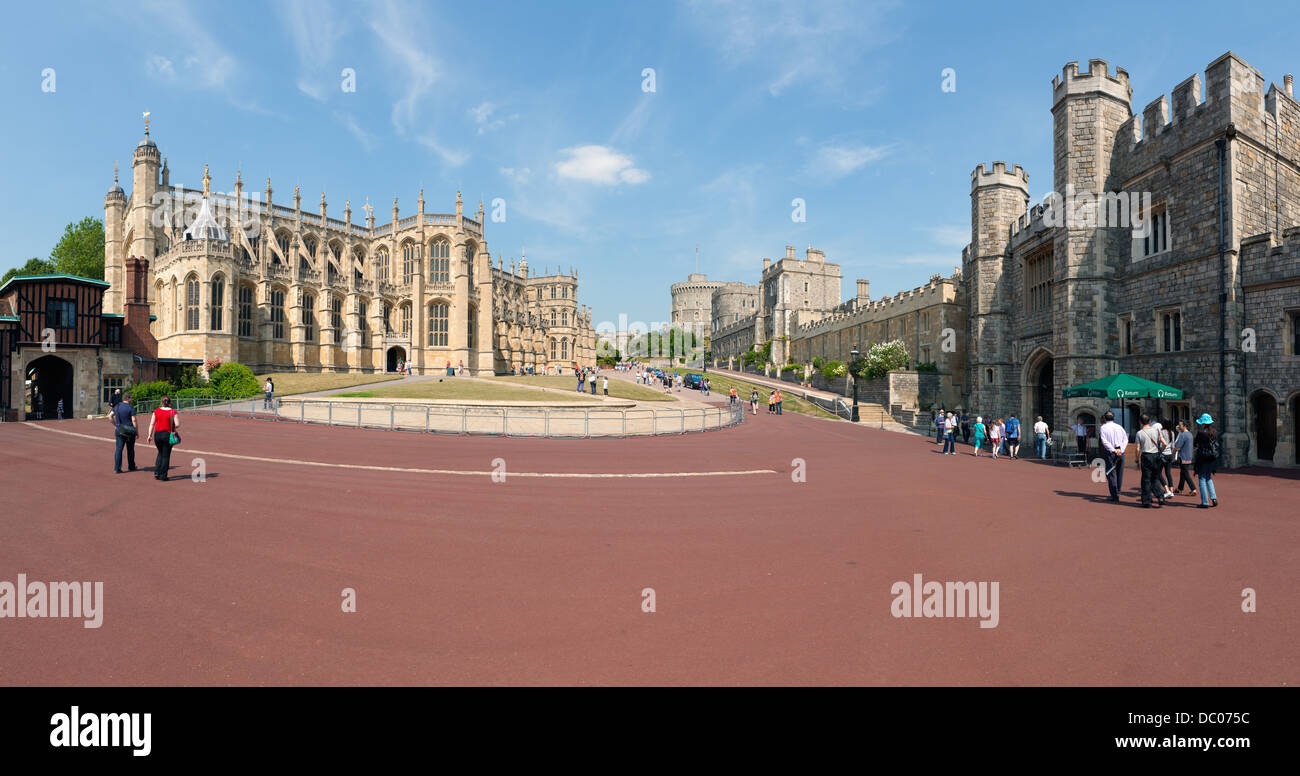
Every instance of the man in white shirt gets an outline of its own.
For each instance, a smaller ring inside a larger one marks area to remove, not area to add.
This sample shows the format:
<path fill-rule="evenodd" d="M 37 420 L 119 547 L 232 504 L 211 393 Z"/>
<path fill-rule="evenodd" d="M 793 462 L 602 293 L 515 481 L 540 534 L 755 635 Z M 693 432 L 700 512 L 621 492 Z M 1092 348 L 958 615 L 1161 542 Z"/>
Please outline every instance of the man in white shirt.
<path fill-rule="evenodd" d="M 1080 416 L 1073 428 L 1076 437 L 1077 449 L 1080 454 L 1087 456 L 1087 428 L 1083 420 L 1083 416 Z"/>
<path fill-rule="evenodd" d="M 1047 458 L 1049 428 L 1040 414 L 1036 419 L 1033 429 L 1035 435 L 1035 439 L 1038 457 L 1041 459 Z"/>
<path fill-rule="evenodd" d="M 1154 502 L 1155 507 L 1161 507 L 1165 495 L 1158 490 L 1159 478 L 1158 470 L 1161 465 L 1161 454 L 1164 444 L 1158 429 L 1152 425 L 1150 417 L 1142 414 L 1141 419 L 1142 427 L 1135 437 L 1140 449 L 1141 471 L 1141 503 L 1144 508 L 1151 508 Z"/>
<path fill-rule="evenodd" d="M 1113 412 L 1107 411 L 1104 416 L 1105 422 L 1099 431 L 1099 441 L 1101 452 L 1106 469 L 1107 482 L 1112 502 L 1118 502 L 1122 486 L 1124 453 L 1128 443 L 1128 433 L 1118 424 L 1114 422 Z"/>

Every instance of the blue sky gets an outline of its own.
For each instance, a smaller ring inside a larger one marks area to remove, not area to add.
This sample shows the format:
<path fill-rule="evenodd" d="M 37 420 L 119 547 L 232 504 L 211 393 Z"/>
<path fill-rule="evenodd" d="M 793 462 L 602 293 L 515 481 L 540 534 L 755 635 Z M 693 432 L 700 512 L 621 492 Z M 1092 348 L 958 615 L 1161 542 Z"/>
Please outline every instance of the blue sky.
<path fill-rule="evenodd" d="M 412 215 L 422 186 L 428 212 L 453 212 L 456 188 L 463 188 L 467 213 L 499 196 L 506 201 L 506 222 L 487 224 L 488 249 L 509 259 L 525 248 L 532 267 L 577 267 L 581 297 L 601 320 L 667 321 L 670 286 L 698 266 L 712 278 L 755 282 L 763 256 L 779 258 L 787 245 L 819 247 L 843 267 L 845 295 L 857 277 L 868 277 L 875 298 L 922 284 L 933 272 L 951 273 L 969 236 L 969 174 L 976 163 L 1000 159 L 1026 167 L 1035 197 L 1051 185 L 1051 79 L 1067 61 L 1103 58 L 1131 73 L 1136 111 L 1231 48 L 1275 82 L 1297 66 L 1290 29 L 1257 13 L 1223 13 L 1221 4 L 1090 4 L 1088 13 L 1065 16 L 1052 4 L 734 1 L 413 3 L 394 2 L 136 3 L 29 3 L 7 7 L 0 70 L 6 112 L 0 193 L 0 270 L 48 253 L 67 222 L 101 211 L 116 160 L 127 170 L 145 109 L 152 112 L 153 136 L 169 160 L 173 182 L 199 187 L 204 163 L 211 164 L 214 190 L 230 191 L 238 167 L 248 188 L 261 191 L 270 175 L 278 204 L 290 204 L 295 183 L 302 188 L 304 209 L 317 209 L 322 189 L 336 218 L 350 198 L 357 222 L 367 195 L 383 224 L 397 195 L 403 216 Z M 791 222 L 791 200 L 806 200 L 807 222 Z M 941 71 L 956 70 L 956 92 L 941 91 Z M 343 68 L 356 71 L 356 91 L 341 90 Z M 41 91 L 43 69 L 55 69 L 55 92 Z M 644 68 L 655 69 L 656 91 L 642 91 Z"/>

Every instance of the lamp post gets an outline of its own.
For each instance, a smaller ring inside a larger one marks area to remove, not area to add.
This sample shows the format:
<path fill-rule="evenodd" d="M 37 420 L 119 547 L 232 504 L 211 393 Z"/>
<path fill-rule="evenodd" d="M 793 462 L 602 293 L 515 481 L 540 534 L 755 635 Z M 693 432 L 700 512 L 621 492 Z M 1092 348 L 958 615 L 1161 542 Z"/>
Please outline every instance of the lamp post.
<path fill-rule="evenodd" d="M 852 380 L 853 390 L 853 401 L 851 418 L 851 422 L 858 423 L 859 419 L 858 391 L 857 378 L 855 371 L 859 355 L 859 351 L 856 342 L 850 352 L 851 358 L 851 362 L 849 368 L 849 372 Z"/>

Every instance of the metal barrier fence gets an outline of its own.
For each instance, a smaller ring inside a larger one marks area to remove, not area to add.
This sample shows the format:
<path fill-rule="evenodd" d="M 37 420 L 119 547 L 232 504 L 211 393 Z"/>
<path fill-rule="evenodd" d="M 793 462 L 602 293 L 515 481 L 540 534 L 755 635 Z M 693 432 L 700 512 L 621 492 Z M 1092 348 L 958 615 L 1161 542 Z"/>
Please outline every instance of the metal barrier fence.
<path fill-rule="evenodd" d="M 390 402 L 357 402 L 325 400 L 291 401 L 286 408 L 277 398 L 272 408 L 265 408 L 263 397 L 235 400 L 184 397 L 172 400 L 172 408 L 188 413 L 352 427 L 453 434 L 577 438 L 667 435 L 718 430 L 744 422 L 743 404 L 687 409 L 616 408 L 438 405 Z M 156 400 L 135 405 L 138 415 L 148 414 L 160 405 Z"/>

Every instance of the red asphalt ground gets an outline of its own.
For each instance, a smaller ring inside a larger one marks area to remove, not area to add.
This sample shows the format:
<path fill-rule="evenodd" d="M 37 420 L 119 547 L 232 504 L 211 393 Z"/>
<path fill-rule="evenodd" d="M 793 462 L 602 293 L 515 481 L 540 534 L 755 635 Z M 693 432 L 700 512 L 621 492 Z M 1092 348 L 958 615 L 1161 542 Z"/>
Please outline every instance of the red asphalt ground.
<path fill-rule="evenodd" d="M 1111 505 L 1087 473 L 1034 463 L 940 456 L 926 439 L 799 416 L 758 414 L 737 429 L 678 437 L 595 440 L 464 438 L 187 415 L 169 484 L 151 478 L 152 448 L 138 445 L 140 472 L 114 475 L 108 421 L 0 424 L 0 580 L 104 581 L 104 626 L 94 631 L 77 620 L 0 619 L 0 685 L 664 684 L 1296 685 L 1300 638 L 1300 480 L 1242 472 L 1218 475 L 1219 509 L 1197 510 L 1187 496 L 1160 511 L 1136 508 L 1137 470 L 1127 470 L 1125 504 Z M 895 619 L 890 586 L 919 572 L 934 581 L 999 581 L 1000 624 L 983 630 L 976 619 Z M 772 468 L 777 473 L 697 478 L 587 479 L 510 477 L 509 472 L 681 472 Z M 291 460 L 486 472 L 467 476 L 292 465 Z M 208 480 L 197 484 L 186 477 L 197 450 L 281 459 L 269 462 L 205 455 Z M 507 482 L 494 484 L 487 474 L 495 457 L 506 461 Z M 340 612 L 341 590 L 356 589 L 358 613 Z M 791 482 L 791 459 L 806 460 L 807 483 Z M 1240 611 L 1245 587 L 1257 591 L 1258 612 Z M 655 588 L 657 612 L 643 613 L 641 590 Z M 95 435 L 102 442 L 44 429 Z"/>

